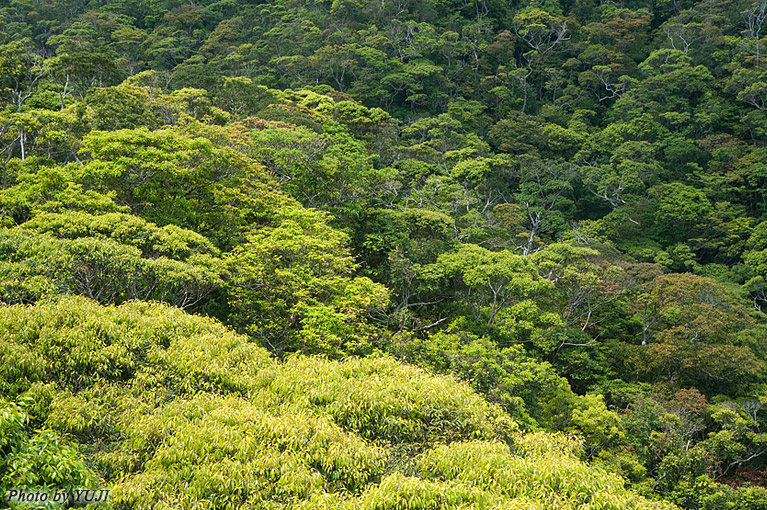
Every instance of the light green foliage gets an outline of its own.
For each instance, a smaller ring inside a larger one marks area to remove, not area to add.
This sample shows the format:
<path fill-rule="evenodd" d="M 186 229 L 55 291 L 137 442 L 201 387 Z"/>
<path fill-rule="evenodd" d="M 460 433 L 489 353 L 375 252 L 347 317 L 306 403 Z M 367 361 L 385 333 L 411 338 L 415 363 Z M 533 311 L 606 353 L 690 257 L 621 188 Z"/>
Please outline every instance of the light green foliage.
<path fill-rule="evenodd" d="M 425 161 L 438 164 L 443 163 L 452 151 L 460 150 L 473 156 L 483 156 L 490 148 L 476 134 L 463 132 L 462 123 L 450 115 L 442 114 L 437 117 L 421 119 L 411 124 L 402 130 L 403 149 L 409 156 Z"/>
<path fill-rule="evenodd" d="M 673 238 L 697 226 L 697 224 L 712 212 L 710 203 L 703 192 L 680 183 L 674 183 L 654 187 L 651 193 L 657 197 L 657 207 L 656 212 L 658 225 Z"/>
<path fill-rule="evenodd" d="M 547 508 L 577 508 L 610 509 L 635 508 L 673 508 L 671 504 L 650 502 L 629 494 L 622 494 L 622 479 L 587 466 L 577 459 L 578 446 L 571 439 L 541 434 L 528 435 L 512 446 L 512 455 L 507 446 L 499 443 L 470 442 L 436 448 L 424 454 L 419 460 L 419 466 L 427 479 L 438 481 L 462 488 L 479 487 L 505 502 L 521 504 L 519 508 L 538 508 L 542 503 Z"/>
<path fill-rule="evenodd" d="M 672 505 L 647 501 L 625 491 L 620 480 L 613 475 L 589 469 L 570 453 L 571 444 L 564 447 L 562 438 L 542 436 L 527 438 L 516 447 L 517 455 L 513 454 L 504 443 L 478 441 L 452 444 L 427 451 L 417 459 L 416 476 L 394 473 L 385 476 L 379 484 L 371 484 L 357 497 L 322 493 L 310 475 L 293 468 L 294 474 L 284 474 L 271 484 L 251 489 L 249 493 L 233 492 L 226 483 L 216 485 L 215 492 L 221 501 L 234 502 L 242 507 L 319 509 L 330 508 L 396 509 L 466 508 L 559 509 L 589 508 L 600 509 L 672 509 Z M 220 476 L 237 477 L 239 472 L 230 470 L 240 468 L 249 473 L 270 465 L 272 457 L 266 452 L 259 452 L 265 454 L 247 465 L 235 464 L 222 472 Z M 170 509 L 183 505 L 185 498 L 173 499 L 169 497 L 164 500 Z M 318 430 L 314 434 L 320 442 L 311 448 L 322 450 L 326 435 Z M 278 458 L 291 467 L 289 448 Z M 135 503 L 141 501 L 139 489 L 131 488 Z M 259 498 L 269 494 L 269 488 L 273 491 L 269 502 Z M 274 471 L 268 471 L 261 477 L 269 479 Z M 291 441 L 277 435 L 273 440 Z M 116 492 L 121 497 L 124 489 L 119 487 Z M 296 501 L 283 507 L 282 501 Z M 357 465 L 364 465 L 365 460 L 359 459 Z M 581 475 L 571 479 L 568 473 Z M 247 435 L 258 434 L 250 430 Z"/>
<path fill-rule="evenodd" d="M 274 376 L 265 373 L 271 392 L 290 402 L 316 406 L 329 415 L 342 427 L 354 431 L 367 439 L 402 446 L 410 445 L 421 446 L 437 442 L 448 442 L 464 438 L 500 439 L 509 440 L 517 430 L 516 424 L 497 407 L 482 400 L 467 385 L 456 382 L 453 378 L 428 375 L 421 369 L 402 365 L 389 358 L 356 359 L 340 362 L 309 358 L 294 358 L 280 366 Z"/>
<path fill-rule="evenodd" d="M 126 443 L 123 453 L 108 455 L 110 461 L 125 463 L 142 452 L 130 445 L 145 445 L 169 426 L 178 433 L 163 440 L 145 464 L 145 470 L 116 486 L 117 499 L 139 505 L 159 490 L 169 508 L 181 508 L 201 499 L 209 499 L 222 507 L 229 501 L 245 507 L 278 508 L 330 492 L 359 491 L 375 482 L 404 453 L 401 445 L 413 444 L 421 448 L 441 439 L 464 437 L 509 438 L 516 430 L 512 422 L 495 408 L 479 399 L 467 388 L 448 379 L 429 376 L 419 369 L 404 367 L 389 359 L 336 362 L 297 357 L 263 371 L 249 400 L 230 397 L 198 397 L 166 407 L 134 423 L 129 428 L 133 441 Z M 167 469 L 177 474 L 168 479 Z"/>
<path fill-rule="evenodd" d="M 238 238 L 246 223 L 258 219 L 257 215 L 273 200 L 281 201 L 279 194 L 269 190 L 263 170 L 253 161 L 225 144 L 236 143 L 239 132 L 207 129 L 203 126 L 191 125 L 185 131 L 166 129 L 152 132 L 140 129 L 109 132 L 93 132 L 83 140 L 84 152 L 92 157 L 76 174 L 83 184 L 91 189 L 114 192 L 117 204 L 130 206 L 132 212 L 160 225 L 173 224 L 199 232 L 204 232 L 221 246 L 228 246 Z M 220 145 L 210 141 L 215 137 L 221 137 Z"/>
<path fill-rule="evenodd" d="M 24 174 L 20 184 L 4 192 L 0 198 L 8 215 L 6 219 L 21 223 L 21 228 L 3 229 L 1 234 L 3 250 L 0 259 L 2 278 L 2 299 L 7 303 L 30 302 L 56 294 L 81 294 L 105 303 L 121 302 L 130 299 L 161 300 L 183 307 L 193 307 L 222 286 L 219 250 L 204 236 L 175 225 L 158 226 L 139 217 L 119 212 L 123 209 L 109 197 L 92 191 L 83 192 L 81 185 L 67 182 L 66 174 L 59 169 L 43 168 L 36 174 Z"/>
<path fill-rule="evenodd" d="M 159 127 L 162 123 L 160 112 L 152 108 L 152 92 L 149 88 L 126 85 L 96 89 L 90 94 L 85 103 L 91 108 L 88 113 L 94 129 L 101 130 L 108 130 L 127 129 L 142 126 L 153 128 Z"/>
<path fill-rule="evenodd" d="M 116 204 L 110 195 L 84 189 L 81 184 L 73 182 L 67 168 L 43 166 L 39 168 L 25 168 L 19 173 L 17 185 L 0 192 L 0 202 L 3 214 L 3 225 L 9 227 L 23 223 L 40 212 L 66 212 L 84 211 L 94 214 L 120 212 L 125 212 L 128 208 Z"/>
<path fill-rule="evenodd" d="M 166 508 L 187 508 L 202 501 L 210 501 L 217 509 L 232 506 L 239 508 L 282 508 L 286 504 L 326 491 L 358 490 L 381 472 L 386 464 L 387 452 L 342 429 L 327 417 L 314 415 L 304 410 L 276 405 L 266 396 L 249 401 L 232 397 L 203 396 L 170 405 L 130 427 L 130 433 L 137 441 L 153 431 L 160 434 L 169 429 L 174 431 L 173 435 L 162 439 L 145 464 L 143 471 L 117 485 L 113 495 L 118 505 L 143 506 L 159 502 Z"/>
<path fill-rule="evenodd" d="M 18 404 L 0 399 L 0 453 L 4 459 L 0 468 L 0 494 L 4 499 L 8 488 L 54 487 L 58 490 L 70 490 L 83 487 L 96 488 L 100 485 L 98 475 L 86 465 L 82 455 L 71 445 L 62 440 L 59 435 L 48 429 L 30 430 L 27 424 L 29 417 Z"/>
<path fill-rule="evenodd" d="M 171 394 L 207 390 L 249 391 L 253 384 L 253 375 L 268 357 L 264 351 L 210 319 L 191 316 L 167 305 L 132 302 L 116 307 L 103 307 L 83 297 L 68 297 L 55 302 L 29 306 L 13 306 L 0 308 L 0 334 L 4 351 L 16 359 L 16 363 L 3 365 L 2 392 L 12 398 L 28 389 L 36 382 L 54 382 L 61 388 L 75 393 L 98 383 L 138 383 L 136 390 L 141 391 L 141 384 L 156 385 Z M 247 370 L 241 363 L 251 366 Z"/>
<path fill-rule="evenodd" d="M 182 307 L 194 306 L 222 285 L 220 260 L 206 254 L 194 254 L 181 261 L 163 256 L 156 258 L 143 256 L 138 248 L 108 239 L 81 237 L 74 239 L 62 239 L 17 229 L 0 231 L 0 245 L 2 249 L 0 260 L 0 294 L 6 303 L 27 303 L 58 294 L 80 294 L 104 303 L 118 303 L 129 299 L 160 300 Z M 153 246 L 155 253 L 165 251 L 172 255 L 172 245 L 162 243 L 172 241 L 171 232 L 165 230 Z M 185 247 L 177 236 L 175 249 L 182 254 Z"/>
<path fill-rule="evenodd" d="M 213 508 L 400 508 L 405 501 L 426 508 L 486 507 L 489 502 L 511 508 L 575 508 L 589 501 L 593 508 L 660 508 L 624 490 L 619 479 L 577 461 L 579 443 L 571 438 L 520 434 L 515 423 L 499 408 L 483 400 L 465 384 L 384 358 L 333 360 L 294 356 L 281 363 L 268 357 L 267 352 L 212 320 L 191 316 L 168 306 L 134 303 L 106 308 L 83 298 L 65 298 L 61 302 L 0 308 L 0 348 L 9 363 L 1 374 L 2 391 L 27 406 L 36 423 L 52 428 L 25 441 L 24 414 L 15 403 L 3 404 L 1 449 L 27 444 L 18 450 L 42 466 L 49 460 L 38 447 L 44 436 L 55 442 L 54 432 L 78 439 L 84 455 L 112 489 L 112 506 L 182 508 L 203 504 Z M 73 462 L 67 483 L 82 484 L 95 480 L 70 447 L 55 447 L 60 462 Z M 6 485 L 19 483 L 23 474 L 15 468 L 2 480 Z"/>
<path fill-rule="evenodd" d="M 601 395 L 592 394 L 577 397 L 577 402 L 573 410 L 569 431 L 581 435 L 584 439 L 584 445 L 587 450 L 586 454 L 590 457 L 600 450 L 614 446 L 622 441 L 624 433 L 620 417 L 617 413 L 608 410 Z"/>
<path fill-rule="evenodd" d="M 626 491 L 601 466 L 625 477 L 639 493 L 694 509 L 763 508 L 767 450 L 764 443 L 767 271 L 767 77 L 765 53 L 767 6 L 764 1 L 418 0 L 210 0 L 9 0 L 0 4 L 0 401 L 21 428 L 9 426 L 8 441 L 27 451 L 13 477 L 28 478 L 52 464 L 40 460 L 58 448 L 76 479 L 82 463 L 120 492 L 120 508 L 652 508 Z M 521 436 L 509 418 L 523 429 L 577 434 L 583 448 L 564 447 L 556 436 Z M 387 358 L 349 359 L 351 355 L 382 356 L 375 349 L 443 375 L 437 377 Z M 191 318 L 170 305 L 217 317 L 246 338 L 202 317 Z"/>
<path fill-rule="evenodd" d="M 760 510 L 767 508 L 767 493 L 763 488 L 754 487 L 735 489 L 725 486 L 703 499 L 704 510 L 735 510 L 741 508 L 746 508 Z"/>
<path fill-rule="evenodd" d="M 29 419 L 15 404 L 5 404 L 0 414 L 3 418 L 3 437 L 12 441 L 1 446 L 11 462 L 2 473 L 2 487 L 41 486 L 72 488 L 92 485 L 97 481 L 95 473 L 84 466 L 82 455 L 59 439 L 60 435 L 75 436 L 82 442 L 109 442 L 119 435 L 121 412 L 130 417 L 143 408 L 202 390 L 247 391 L 252 385 L 252 374 L 266 361 L 266 354 L 212 321 L 193 317 L 167 306 L 133 303 L 116 308 L 100 306 L 84 298 L 67 298 L 56 304 L 8 307 L 0 309 L 0 351 L 5 361 L 0 372 L 0 393 L 21 403 L 40 429 L 34 432 L 19 428 Z M 46 390 L 40 383 L 54 384 Z M 235 370 L 233 363 L 246 364 L 241 366 Z"/>
<path fill-rule="evenodd" d="M 144 256 L 163 256 L 174 259 L 185 260 L 194 255 L 206 255 L 217 256 L 219 252 L 206 237 L 189 230 L 185 230 L 173 224 L 160 227 L 139 217 L 118 213 L 110 213 L 99 215 L 93 215 L 78 211 L 68 210 L 64 212 L 42 212 L 22 225 L 23 229 L 51 235 L 61 239 L 75 239 L 89 237 L 110 239 L 122 244 L 138 247 Z"/>
<path fill-rule="evenodd" d="M 237 312 L 239 322 L 246 325 L 246 330 L 276 354 L 281 356 L 285 351 L 321 352 L 336 356 L 348 352 L 354 352 L 364 348 L 370 329 L 364 319 L 366 313 L 384 306 L 387 299 L 386 289 L 364 277 L 352 277 L 354 265 L 346 246 L 348 236 L 329 227 L 324 214 L 307 209 L 293 208 L 281 210 L 277 226 L 258 230 L 247 236 L 247 242 L 235 248 L 225 261 L 232 276 L 227 284 L 231 297 L 231 303 Z"/>

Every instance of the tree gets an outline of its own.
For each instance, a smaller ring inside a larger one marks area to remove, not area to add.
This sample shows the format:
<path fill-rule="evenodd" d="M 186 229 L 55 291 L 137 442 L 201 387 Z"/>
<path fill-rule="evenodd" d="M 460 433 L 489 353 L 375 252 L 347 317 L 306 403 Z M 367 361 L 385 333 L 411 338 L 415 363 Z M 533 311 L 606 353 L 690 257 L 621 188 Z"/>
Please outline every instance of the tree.
<path fill-rule="evenodd" d="M 359 142 L 340 129 L 334 134 L 317 133 L 307 128 L 268 127 L 252 133 L 253 154 L 266 168 L 281 187 L 307 207 L 323 209 L 334 208 L 367 194 L 373 184 L 374 173 L 368 162 L 369 157 Z"/>
<path fill-rule="evenodd" d="M 117 54 L 110 48 L 101 46 L 95 47 L 82 47 L 76 46 L 59 52 L 51 61 L 51 72 L 53 79 L 61 86 L 61 100 L 62 110 L 70 90 L 80 98 L 84 99 L 90 89 L 98 87 L 110 86 L 119 83 L 122 74 L 117 66 Z"/>
<path fill-rule="evenodd" d="M 736 336 L 739 331 L 748 328 L 752 321 L 739 306 L 738 298 L 733 292 L 714 280 L 689 274 L 671 274 L 659 276 L 654 280 L 645 310 L 651 310 L 655 317 L 649 320 L 655 330 L 652 338 L 642 346 L 626 346 L 627 360 L 635 374 L 646 380 L 665 383 L 677 387 L 693 386 L 704 392 L 728 392 L 732 395 L 738 395 L 749 390 L 747 385 L 757 381 L 763 362 L 757 358 L 749 347 L 740 344 Z"/>
<path fill-rule="evenodd" d="M 247 224 L 254 222 L 263 209 L 291 199 L 270 189 L 264 170 L 252 160 L 229 145 L 245 145 L 243 133 L 237 130 L 209 129 L 199 125 L 187 124 L 186 131 L 178 128 L 153 131 L 138 129 L 105 132 L 93 131 L 83 139 L 83 153 L 91 156 L 76 173 L 78 180 L 90 189 L 114 192 L 116 203 L 130 207 L 133 213 L 160 225 L 174 224 L 209 236 L 222 246 L 229 246 L 239 238 Z M 211 139 L 221 140 L 221 144 L 213 143 Z"/>
<path fill-rule="evenodd" d="M 703 222 L 712 212 L 712 205 L 703 192 L 690 186 L 676 182 L 655 186 L 649 192 L 656 197 L 655 206 L 655 220 L 659 233 L 673 240 L 683 239 Z"/>
<path fill-rule="evenodd" d="M 591 335 L 603 318 L 599 317 L 600 309 L 621 298 L 625 288 L 624 279 L 620 267 L 602 267 L 598 262 L 599 252 L 590 248 L 574 246 L 563 243 L 555 243 L 538 252 L 531 257 L 540 275 L 553 283 L 551 290 L 551 302 L 559 314 L 562 327 L 561 338 L 556 349 L 571 346 L 582 346 L 594 344 L 595 340 Z M 573 340 L 578 338 L 578 333 L 584 333 L 589 340 L 585 342 Z"/>
<path fill-rule="evenodd" d="M 222 287 L 221 266 L 217 251 L 207 239 L 197 234 L 172 226 L 161 228 L 135 217 L 118 213 L 99 215 L 70 211 L 66 213 L 41 213 L 20 228 L 0 230 L 0 243 L 5 247 L 0 262 L 0 293 L 5 303 L 29 303 L 63 294 L 80 294 L 105 304 L 112 304 L 134 299 L 165 301 L 181 308 L 200 308 L 201 301 Z"/>
<path fill-rule="evenodd" d="M 542 310 L 535 301 L 535 297 L 548 290 L 552 284 L 538 275 L 531 261 L 508 250 L 493 252 L 475 245 L 463 245 L 456 252 L 439 255 L 436 263 L 427 268 L 426 278 L 441 279 L 447 283 L 451 297 L 459 314 L 465 314 L 469 322 L 467 326 L 474 322 L 478 328 L 489 327 L 503 344 L 536 340 L 548 327 L 559 324 L 559 319 L 555 314 Z"/>
<path fill-rule="evenodd" d="M 10 103 L 14 105 L 17 112 L 21 112 L 26 101 L 32 96 L 39 81 L 49 74 L 49 63 L 40 52 L 33 47 L 31 40 L 25 39 L 0 45 L 0 93 L 10 99 Z"/>
<path fill-rule="evenodd" d="M 752 298 L 754 306 L 758 311 L 762 311 L 762 307 L 767 300 L 767 287 L 765 278 L 767 278 L 767 223 L 762 222 L 753 229 L 752 234 L 747 243 L 749 250 L 744 253 L 743 259 L 746 264 L 752 271 L 754 276 L 745 283 L 744 287 Z"/>
<path fill-rule="evenodd" d="M 518 38 L 524 42 L 530 49 L 522 54 L 524 65 L 519 64 L 512 74 L 521 83 L 523 96 L 522 113 L 526 111 L 528 100 L 529 78 L 541 67 L 551 51 L 563 42 L 569 40 L 571 36 L 567 29 L 567 21 L 562 17 L 554 16 L 545 11 L 537 9 L 530 9 L 516 15 L 513 20 L 514 31 Z"/>
<path fill-rule="evenodd" d="M 566 379 L 560 377 L 549 363 L 537 361 L 526 353 L 522 345 L 517 345 L 501 348 L 492 340 L 462 332 L 437 331 L 423 337 L 400 332 L 383 345 L 385 349 L 406 362 L 429 368 L 439 373 L 454 374 L 471 385 L 477 392 L 492 402 L 497 403 L 525 430 L 534 430 L 538 427 L 555 430 L 564 429 L 577 399 Z"/>
<path fill-rule="evenodd" d="M 366 321 L 366 313 L 385 307 L 388 296 L 386 288 L 364 277 L 353 277 L 354 264 L 346 247 L 347 236 L 327 226 L 325 214 L 307 209 L 281 209 L 279 223 L 275 226 L 254 231 L 247 236 L 247 243 L 235 247 L 225 259 L 231 276 L 227 284 L 236 313 L 234 320 L 247 332 L 257 338 L 276 355 L 280 357 L 289 352 L 324 353 L 335 356 L 364 351 L 372 330 Z"/>
<path fill-rule="evenodd" d="M 767 19 L 767 2 L 762 0 L 754 4 L 750 9 L 743 12 L 743 16 L 745 23 L 745 29 L 744 33 L 748 38 L 752 39 L 751 44 L 752 44 L 755 57 L 755 68 L 758 70 L 760 66 L 761 58 L 760 43 L 761 39 L 760 35 L 764 24 Z"/>
<path fill-rule="evenodd" d="M 514 195 L 514 199 L 519 205 L 522 212 L 527 233 L 515 246 L 525 257 L 540 248 L 540 236 L 544 234 L 552 234 L 564 228 L 565 219 L 574 206 L 570 196 L 575 175 L 574 168 L 568 163 L 556 163 L 526 156 L 520 156 L 516 161 L 521 179 L 518 191 Z"/>

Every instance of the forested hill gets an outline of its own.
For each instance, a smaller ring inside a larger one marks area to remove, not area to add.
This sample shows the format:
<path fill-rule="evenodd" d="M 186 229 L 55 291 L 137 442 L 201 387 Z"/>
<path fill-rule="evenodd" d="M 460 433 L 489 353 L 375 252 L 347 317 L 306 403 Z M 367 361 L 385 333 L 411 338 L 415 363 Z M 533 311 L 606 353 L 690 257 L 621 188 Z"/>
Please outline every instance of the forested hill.
<path fill-rule="evenodd" d="M 16 489 L 110 488 L 109 509 L 695 509 L 718 510 L 767 509 L 767 266 L 767 2 L 712 0 L 591 1 L 293 0 L 240 1 L 114 0 L 4 0 L 0 10 L 0 497 Z"/>

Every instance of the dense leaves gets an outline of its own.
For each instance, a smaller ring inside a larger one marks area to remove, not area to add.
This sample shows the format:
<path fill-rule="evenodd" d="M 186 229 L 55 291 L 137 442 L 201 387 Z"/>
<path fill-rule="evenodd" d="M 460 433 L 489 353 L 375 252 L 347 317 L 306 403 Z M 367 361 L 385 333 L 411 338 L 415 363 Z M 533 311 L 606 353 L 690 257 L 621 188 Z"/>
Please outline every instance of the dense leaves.
<path fill-rule="evenodd" d="M 0 373 L 3 392 L 22 404 L 3 402 L 3 449 L 13 454 L 2 483 L 41 483 L 26 476 L 47 477 L 45 463 L 69 466 L 66 472 L 44 480 L 67 487 L 97 483 L 113 485 L 112 506 L 139 507 L 159 503 L 168 508 L 182 508 L 204 499 L 218 509 L 232 505 L 263 508 L 324 507 L 334 501 L 339 505 L 395 505 L 417 491 L 423 499 L 482 504 L 492 500 L 517 504 L 550 503 L 567 509 L 588 501 L 613 502 L 605 508 L 666 508 L 625 491 L 619 477 L 591 468 L 578 459 L 579 443 L 571 438 L 541 434 L 522 436 L 514 422 L 499 408 L 483 400 L 466 385 L 387 358 L 351 359 L 341 362 L 296 356 L 282 363 L 269 360 L 267 352 L 216 323 L 167 306 L 137 303 L 104 307 L 84 298 L 66 298 L 56 303 L 3 308 L 0 347 L 11 363 Z M 89 452 L 101 479 L 83 465 L 79 452 Z M 47 428 L 27 438 L 28 429 L 33 423 Z M 59 434 L 70 438 L 67 446 L 60 445 Z M 24 461 L 40 470 L 24 471 Z"/>
<path fill-rule="evenodd" d="M 0 487 L 111 487 L 116 508 L 684 508 L 765 508 L 767 461 L 767 315 L 767 78 L 764 39 L 767 5 L 764 1 L 633 0 L 617 3 L 574 0 L 445 2 L 440 0 L 241 2 L 11 0 L 0 5 L 0 451 Z"/>

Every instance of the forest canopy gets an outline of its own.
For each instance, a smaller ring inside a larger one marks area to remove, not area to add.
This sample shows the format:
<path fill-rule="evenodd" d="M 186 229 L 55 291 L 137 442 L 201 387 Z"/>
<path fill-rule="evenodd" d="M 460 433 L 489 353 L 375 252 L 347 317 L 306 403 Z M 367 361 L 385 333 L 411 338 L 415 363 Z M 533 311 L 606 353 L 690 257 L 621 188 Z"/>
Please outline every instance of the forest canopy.
<path fill-rule="evenodd" d="M 767 2 L 749 0 L 627 0 L 619 3 L 582 0 L 362 1 L 7 0 L 0 9 L 0 494 L 16 489 L 109 489 L 107 508 L 422 509 L 767 509 L 767 126 Z"/>

